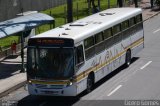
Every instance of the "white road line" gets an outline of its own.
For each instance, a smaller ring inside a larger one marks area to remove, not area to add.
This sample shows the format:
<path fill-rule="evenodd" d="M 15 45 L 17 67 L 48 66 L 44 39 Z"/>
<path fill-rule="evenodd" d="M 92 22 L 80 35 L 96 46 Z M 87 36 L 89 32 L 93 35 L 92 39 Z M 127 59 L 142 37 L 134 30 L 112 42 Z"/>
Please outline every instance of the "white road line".
<path fill-rule="evenodd" d="M 114 93 L 123 86 L 121 85 L 118 86 L 111 92 L 106 96 L 110 96 Z"/>
<path fill-rule="evenodd" d="M 160 27 L 159 29 L 156 30 L 152 33 L 156 33 L 160 31 Z"/>
<path fill-rule="evenodd" d="M 145 65 L 140 68 L 140 69 L 144 69 L 146 67 L 151 63 L 153 62 L 151 61 L 149 61 L 149 62 L 145 64 Z"/>

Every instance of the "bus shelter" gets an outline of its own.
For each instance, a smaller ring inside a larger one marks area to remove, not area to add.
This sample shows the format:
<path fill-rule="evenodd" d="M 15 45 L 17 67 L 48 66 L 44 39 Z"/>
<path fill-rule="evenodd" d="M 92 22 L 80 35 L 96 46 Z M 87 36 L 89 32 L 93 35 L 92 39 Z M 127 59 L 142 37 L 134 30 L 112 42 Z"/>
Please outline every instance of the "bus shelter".
<path fill-rule="evenodd" d="M 46 24 L 50 24 L 50 27 L 51 25 L 53 29 L 55 22 L 53 17 L 52 19 L 52 17 L 42 13 L 33 13 L 28 15 L 18 17 L 13 19 L 8 20 L 3 22 L 0 22 L 0 39 L 5 37 L 12 36 L 15 34 L 16 34 L 21 37 L 21 51 L 22 65 L 21 72 L 24 72 L 24 38 L 28 36 L 29 36 L 33 29 L 42 25 Z M 18 33 L 20 34 L 17 34 Z"/>

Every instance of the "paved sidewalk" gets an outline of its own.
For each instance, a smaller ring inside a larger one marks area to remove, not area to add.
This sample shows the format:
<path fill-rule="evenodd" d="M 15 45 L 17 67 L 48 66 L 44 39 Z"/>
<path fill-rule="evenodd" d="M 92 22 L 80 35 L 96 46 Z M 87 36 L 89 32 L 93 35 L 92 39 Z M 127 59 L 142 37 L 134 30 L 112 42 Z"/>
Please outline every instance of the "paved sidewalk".
<path fill-rule="evenodd" d="M 160 13 L 160 8 L 159 11 L 157 7 L 152 8 L 154 9 L 149 8 L 151 7 L 150 2 L 150 0 L 141 0 L 140 4 L 139 2 L 138 4 L 138 8 L 142 8 L 143 12 L 142 14 L 143 18 L 144 22 L 145 21 L 151 18 Z M 135 7 L 134 3 L 133 5 L 130 5 L 130 7 Z"/>
<path fill-rule="evenodd" d="M 18 55 L 14 55 L 16 56 L 8 56 L 10 57 L 3 59 L 5 60 L 0 61 L 0 98 L 8 93 L 13 91 L 18 88 L 23 86 L 26 82 L 26 73 L 20 73 L 21 65 L 21 57 Z M 143 10 L 143 19 L 146 20 L 158 14 L 159 14 L 160 11 L 152 11 L 150 8 L 150 6 L 149 1 L 151 0 L 142 0 L 142 1 L 139 5 Z M 130 6 L 133 7 L 134 7 L 134 5 Z"/>
<path fill-rule="evenodd" d="M 4 96 L 10 92 L 14 91 L 15 89 L 19 89 L 18 88 L 23 86 L 26 82 L 26 73 L 20 73 L 21 65 L 21 57 L 18 55 L 12 55 L 14 56 L 10 56 L 6 58 L 5 59 L 0 61 L 0 99 L 3 95 Z M 25 60 L 26 62 L 26 59 Z"/>

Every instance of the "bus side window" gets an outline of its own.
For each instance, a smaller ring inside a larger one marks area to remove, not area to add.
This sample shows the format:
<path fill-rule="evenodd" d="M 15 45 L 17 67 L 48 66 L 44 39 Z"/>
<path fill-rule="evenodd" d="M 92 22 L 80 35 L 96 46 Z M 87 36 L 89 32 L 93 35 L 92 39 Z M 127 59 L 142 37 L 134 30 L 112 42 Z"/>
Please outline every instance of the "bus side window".
<path fill-rule="evenodd" d="M 138 23 L 142 21 L 142 14 L 140 14 L 136 16 L 136 23 Z"/>
<path fill-rule="evenodd" d="M 136 30 L 138 31 L 143 29 L 142 14 L 137 15 L 135 18 L 136 18 L 136 22 L 137 26 L 136 24 Z"/>
<path fill-rule="evenodd" d="M 121 26 L 122 30 L 126 30 L 129 26 L 129 23 L 127 19 L 126 21 L 122 22 Z"/>
<path fill-rule="evenodd" d="M 110 27 L 109 29 L 105 30 L 104 33 L 104 39 L 108 39 L 108 38 L 112 37 L 112 32 Z"/>
<path fill-rule="evenodd" d="M 130 27 L 134 25 L 135 23 L 135 18 L 134 17 L 129 20 L 129 25 Z"/>
<path fill-rule="evenodd" d="M 103 32 L 101 32 L 95 35 L 95 44 L 96 42 L 95 50 L 97 54 L 104 50 L 104 46 L 103 37 Z"/>
<path fill-rule="evenodd" d="M 81 65 L 84 61 L 83 47 L 82 45 L 81 45 L 77 47 L 76 50 L 76 65 Z"/>
<path fill-rule="evenodd" d="M 95 40 L 96 44 L 97 44 L 103 41 L 103 33 L 102 32 L 95 35 Z"/>
<path fill-rule="evenodd" d="M 85 57 L 87 60 L 91 58 L 95 55 L 95 41 L 94 36 L 92 36 L 84 40 L 85 56 Z"/>
<path fill-rule="evenodd" d="M 119 32 L 121 31 L 120 26 L 120 24 L 113 26 L 112 31 L 113 31 L 113 35 L 115 35 Z"/>
<path fill-rule="evenodd" d="M 113 40 L 112 31 L 112 29 L 110 28 L 104 31 L 104 32 L 105 46 L 106 50 L 107 49 L 112 46 L 114 38 Z"/>
<path fill-rule="evenodd" d="M 121 27 L 123 31 L 122 33 L 124 33 L 122 35 L 123 39 L 127 39 L 125 38 L 129 37 L 129 20 L 125 20 L 127 21 L 122 22 Z"/>

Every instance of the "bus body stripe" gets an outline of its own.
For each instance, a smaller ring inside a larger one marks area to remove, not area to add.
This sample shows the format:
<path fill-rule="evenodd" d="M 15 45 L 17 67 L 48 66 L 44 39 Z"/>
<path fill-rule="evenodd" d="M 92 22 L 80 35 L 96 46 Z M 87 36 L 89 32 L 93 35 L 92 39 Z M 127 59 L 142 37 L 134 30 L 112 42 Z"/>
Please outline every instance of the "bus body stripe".
<path fill-rule="evenodd" d="M 134 42 L 129 46 L 125 48 L 125 50 L 113 57 L 107 61 L 103 63 L 90 68 L 76 76 L 75 81 L 75 82 L 79 82 L 84 78 L 87 76 L 88 76 L 89 73 L 93 71 L 93 72 L 97 72 L 98 70 L 96 69 L 99 69 L 107 65 L 112 62 L 117 58 L 121 56 L 130 48 L 136 47 L 137 46 L 143 43 L 144 42 L 144 38 L 140 38 L 140 39 Z"/>

